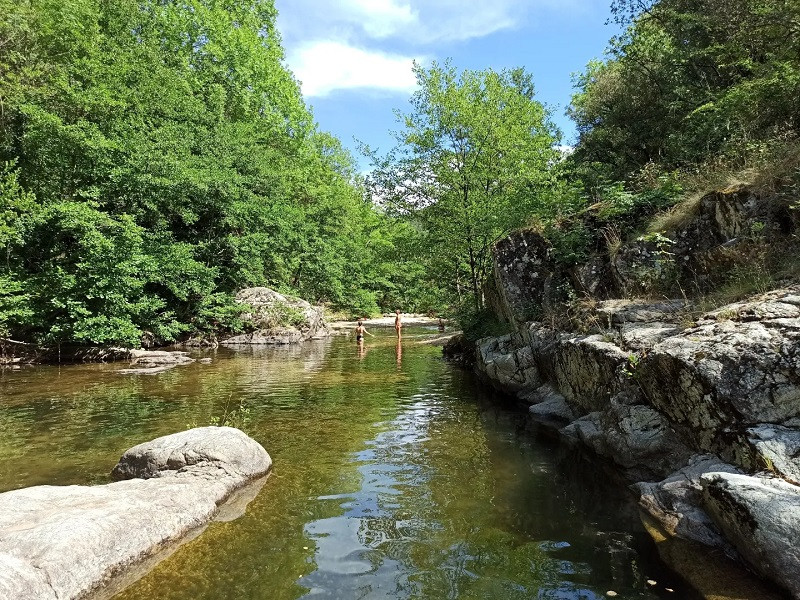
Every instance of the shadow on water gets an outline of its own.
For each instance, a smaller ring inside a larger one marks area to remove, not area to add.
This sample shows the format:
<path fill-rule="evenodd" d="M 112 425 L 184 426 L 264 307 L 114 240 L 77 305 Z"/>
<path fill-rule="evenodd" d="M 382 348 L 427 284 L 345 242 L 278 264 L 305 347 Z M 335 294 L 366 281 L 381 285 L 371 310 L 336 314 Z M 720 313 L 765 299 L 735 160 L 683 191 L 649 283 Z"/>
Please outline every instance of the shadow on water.
<path fill-rule="evenodd" d="M 115 365 L 41 369 L 1 375 L 3 439 L 0 446 L 0 486 L 5 489 L 41 483 L 101 483 L 123 450 L 146 439 L 185 428 L 189 422 L 204 424 L 232 404 L 248 406 L 252 418 L 247 431 L 267 448 L 275 462 L 273 474 L 239 520 L 213 524 L 117 597 L 121 599 L 460 598 L 600 599 L 611 589 L 622 598 L 691 598 L 658 561 L 629 496 L 586 457 L 559 446 L 533 431 L 525 414 L 477 385 L 472 376 L 441 362 L 439 349 L 413 343 L 424 330 L 411 330 L 399 344 L 392 332 L 375 331 L 362 351 L 347 337 L 290 348 L 208 352 L 212 365 L 194 364 L 156 376 L 120 376 Z M 651 588 L 646 579 L 660 582 Z"/>

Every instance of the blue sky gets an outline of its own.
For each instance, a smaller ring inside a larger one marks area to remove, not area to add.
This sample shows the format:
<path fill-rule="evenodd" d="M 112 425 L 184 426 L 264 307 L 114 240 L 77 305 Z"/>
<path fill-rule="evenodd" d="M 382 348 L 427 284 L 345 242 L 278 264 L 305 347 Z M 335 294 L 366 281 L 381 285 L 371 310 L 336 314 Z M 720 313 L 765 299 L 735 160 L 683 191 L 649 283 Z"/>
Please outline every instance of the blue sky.
<path fill-rule="evenodd" d="M 321 127 L 335 135 L 356 155 L 354 137 L 385 153 L 393 145 L 389 130 L 396 129 L 394 109 L 407 110 L 409 98 L 416 84 L 410 67 L 415 59 L 423 64 L 450 58 L 458 69 L 512 68 L 521 66 L 533 74 L 538 99 L 552 108 L 553 119 L 565 135 L 561 143 L 574 143 L 574 127 L 563 113 L 572 93 L 571 74 L 582 70 L 589 60 L 601 57 L 610 37 L 618 32 L 614 26 L 605 24 L 610 12 L 608 0 L 276 0 L 287 63 L 301 84 L 304 96 Z"/>

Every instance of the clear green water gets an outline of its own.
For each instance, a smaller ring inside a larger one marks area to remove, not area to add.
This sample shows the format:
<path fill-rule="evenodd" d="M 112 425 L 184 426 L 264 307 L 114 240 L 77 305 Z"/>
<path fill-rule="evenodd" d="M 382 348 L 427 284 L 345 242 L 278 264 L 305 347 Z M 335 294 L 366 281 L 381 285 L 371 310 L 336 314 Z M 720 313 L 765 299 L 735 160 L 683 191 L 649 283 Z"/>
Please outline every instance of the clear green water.
<path fill-rule="evenodd" d="M 405 333 L 400 358 L 392 330 L 367 339 L 367 352 L 361 356 L 351 338 L 335 338 L 298 347 L 197 353 L 214 359 L 210 366 L 197 363 L 155 376 L 117 374 L 120 365 L 45 367 L 0 373 L 0 491 L 38 484 L 103 483 L 122 452 L 137 443 L 208 421 L 242 400 L 252 413 L 248 430 L 273 456 L 274 471 L 243 517 L 229 523 L 216 523 L 118 596 L 120 600 L 260 599 L 329 598 L 596 599 L 614 589 L 620 598 L 689 598 L 693 596 L 660 565 L 629 498 L 591 462 L 540 437 L 522 412 L 476 384 L 472 377 L 440 360 L 441 349 L 414 343 L 430 331 L 418 329 Z M 646 584 L 649 577 L 659 582 L 655 589 Z"/>

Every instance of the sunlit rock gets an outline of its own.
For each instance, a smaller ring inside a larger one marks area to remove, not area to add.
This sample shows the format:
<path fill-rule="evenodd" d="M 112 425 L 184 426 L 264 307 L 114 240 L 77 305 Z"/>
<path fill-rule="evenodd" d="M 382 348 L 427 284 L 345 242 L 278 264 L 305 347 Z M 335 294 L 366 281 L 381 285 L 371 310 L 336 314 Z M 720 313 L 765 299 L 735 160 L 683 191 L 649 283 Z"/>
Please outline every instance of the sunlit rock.
<path fill-rule="evenodd" d="M 114 470 L 114 477 L 125 480 L 101 486 L 38 486 L 0 494 L 0 597 L 17 600 L 66 599 L 80 598 L 102 587 L 116 576 L 182 539 L 214 518 L 220 505 L 235 491 L 270 471 L 271 460 L 264 448 L 239 430 L 227 427 L 204 427 L 166 436 L 135 447 L 126 452 Z"/>

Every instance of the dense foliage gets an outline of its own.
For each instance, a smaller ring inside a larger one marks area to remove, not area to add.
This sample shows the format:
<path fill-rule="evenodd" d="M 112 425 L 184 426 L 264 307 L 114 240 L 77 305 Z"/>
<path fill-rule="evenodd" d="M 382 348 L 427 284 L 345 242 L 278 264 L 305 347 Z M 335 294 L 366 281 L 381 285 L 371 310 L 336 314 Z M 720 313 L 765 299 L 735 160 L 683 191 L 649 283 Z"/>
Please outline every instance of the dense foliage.
<path fill-rule="evenodd" d="M 272 0 L 162 2 L 158 0 L 0 0 L 0 160 L 5 165 L 0 176 L 0 334 L 41 342 L 138 343 L 145 333 L 163 341 L 235 322 L 234 292 L 246 286 L 266 285 L 359 313 L 376 311 L 376 298 L 391 293 L 391 281 L 376 265 L 393 253 L 393 227 L 371 207 L 355 177 L 352 161 L 335 139 L 318 130 L 291 74 L 285 68 Z"/>
<path fill-rule="evenodd" d="M 625 33 L 611 42 L 608 60 L 592 62 L 576 82 L 578 90 L 569 109 L 579 129 L 580 141 L 576 155 L 580 161 L 594 164 L 605 177 L 624 179 L 652 164 L 664 171 L 691 168 L 723 153 L 730 159 L 748 157 L 776 140 L 793 139 L 800 125 L 800 5 L 796 0 L 614 0 L 612 7 L 618 22 L 629 25 Z"/>
<path fill-rule="evenodd" d="M 558 158 L 553 148 L 557 138 L 541 105 L 535 101 L 530 76 L 520 70 L 500 73 L 467 71 L 459 75 L 449 63 L 416 69 L 420 91 L 413 96 L 411 112 L 401 116 L 396 151 L 376 162 L 371 184 L 377 197 L 396 214 L 416 224 L 423 234 L 419 241 L 422 257 L 451 305 L 473 308 L 462 312 L 462 324 L 486 320 L 480 317 L 491 246 L 510 229 L 523 226 L 535 227 L 550 243 L 550 257 L 567 273 L 594 254 L 611 254 L 623 241 L 644 235 L 654 217 L 676 205 L 686 193 L 702 190 L 703 179 L 714 181 L 716 171 L 735 171 L 743 167 L 767 168 L 781 153 L 796 156 L 800 110 L 800 3 L 786 0 L 612 0 L 613 19 L 626 27 L 623 34 L 611 40 L 606 59 L 594 61 L 576 79 L 576 92 L 568 110 L 579 130 L 578 145 L 567 159 Z"/>
<path fill-rule="evenodd" d="M 559 138 L 525 70 L 459 72 L 448 62 L 415 68 L 419 87 L 406 114 L 400 114 L 396 148 L 384 158 L 371 154 L 374 170 L 365 187 L 338 141 L 318 129 L 284 60 L 273 0 L 187 0 L 179 3 L 156 0 L 0 0 L 0 336 L 45 343 L 138 344 L 145 338 L 164 341 L 238 325 L 235 291 L 262 284 L 360 315 L 384 309 L 481 313 L 492 245 L 514 227 L 536 227 L 552 245 L 552 257 L 567 268 L 639 231 L 655 214 L 675 204 L 688 187 L 687 176 L 718 164 L 743 165 L 780 147 L 796 147 L 800 108 L 800 7 L 796 0 L 612 0 L 613 17 L 627 29 L 612 41 L 605 61 L 593 61 L 577 79 L 570 112 L 578 127 L 579 143 L 569 158 L 555 150 Z"/>

